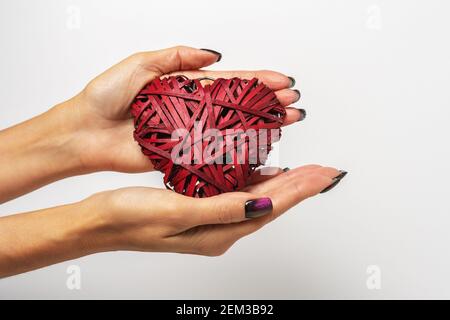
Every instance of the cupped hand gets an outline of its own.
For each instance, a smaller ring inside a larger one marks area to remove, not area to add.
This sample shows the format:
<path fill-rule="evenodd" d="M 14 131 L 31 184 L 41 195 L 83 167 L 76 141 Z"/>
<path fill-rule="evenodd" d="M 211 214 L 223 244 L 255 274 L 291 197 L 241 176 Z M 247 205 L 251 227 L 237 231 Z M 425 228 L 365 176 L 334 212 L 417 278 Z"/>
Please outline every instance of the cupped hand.
<path fill-rule="evenodd" d="M 100 193 L 86 200 L 87 204 L 101 212 L 102 228 L 95 241 L 103 250 L 127 250 L 187 253 L 214 256 L 222 254 L 239 239 L 255 231 L 276 218 L 298 203 L 336 185 L 346 173 L 333 168 L 316 165 L 308 165 L 285 172 L 278 168 L 272 176 L 254 174 L 253 183 L 241 192 L 227 193 L 212 197 L 200 199 L 187 197 L 168 190 L 148 188 L 128 188 Z"/>
<path fill-rule="evenodd" d="M 133 123 L 129 110 L 130 105 L 137 94 L 148 82 L 157 77 L 182 74 L 190 78 L 208 77 L 213 78 L 228 78 L 232 77 L 251 78 L 255 77 L 274 90 L 281 104 L 289 108 L 285 120 L 285 125 L 295 122 L 305 116 L 297 109 L 288 107 L 299 99 L 300 95 L 298 90 L 289 89 L 293 84 L 293 79 L 277 72 L 271 71 L 208 71 L 199 69 L 217 62 L 220 58 L 220 54 L 211 51 L 181 46 L 157 51 L 137 53 L 127 58 L 109 69 L 91 81 L 82 92 L 66 103 L 73 112 L 72 121 L 76 121 L 76 143 L 80 160 L 86 171 L 110 170 L 124 172 L 142 172 L 152 170 L 151 162 L 144 156 L 133 139 Z"/>

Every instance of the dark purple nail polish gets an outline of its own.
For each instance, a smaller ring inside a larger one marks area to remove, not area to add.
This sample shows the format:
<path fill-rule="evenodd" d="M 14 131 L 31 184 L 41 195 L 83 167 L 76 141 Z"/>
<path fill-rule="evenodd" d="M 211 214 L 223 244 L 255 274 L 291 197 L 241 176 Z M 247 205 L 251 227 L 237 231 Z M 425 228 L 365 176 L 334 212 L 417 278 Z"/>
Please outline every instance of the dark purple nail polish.
<path fill-rule="evenodd" d="M 294 103 L 299 101 L 301 97 L 301 94 L 299 90 L 297 89 L 292 90 L 297 93 L 297 99 L 294 101 L 292 102 Z"/>
<path fill-rule="evenodd" d="M 290 170 L 290 168 L 289 167 L 285 167 L 285 168 L 281 170 L 284 172 L 286 172 Z"/>
<path fill-rule="evenodd" d="M 324 193 L 330 191 L 332 189 L 346 176 L 348 172 L 346 171 L 340 170 L 340 174 L 334 178 L 333 177 L 333 181 L 330 185 L 320 192 L 320 193 Z"/>
<path fill-rule="evenodd" d="M 306 117 L 306 110 L 304 109 L 297 108 L 297 109 L 299 112 L 300 113 L 299 118 L 297 121 L 301 121 L 305 119 Z"/>
<path fill-rule="evenodd" d="M 200 50 L 206 51 L 214 54 L 218 56 L 217 60 L 215 61 L 218 62 L 221 60 L 222 56 L 222 54 L 221 53 L 214 50 L 210 49 L 201 48 Z"/>
<path fill-rule="evenodd" d="M 248 200 L 245 204 L 245 217 L 248 218 L 255 218 L 271 213 L 273 208 L 271 199 L 266 197 L 267 198 L 261 198 L 252 200 Z"/>
<path fill-rule="evenodd" d="M 296 82 L 296 80 L 292 77 L 288 76 L 288 77 L 290 81 L 290 83 L 289 88 L 293 88 L 295 86 Z"/>

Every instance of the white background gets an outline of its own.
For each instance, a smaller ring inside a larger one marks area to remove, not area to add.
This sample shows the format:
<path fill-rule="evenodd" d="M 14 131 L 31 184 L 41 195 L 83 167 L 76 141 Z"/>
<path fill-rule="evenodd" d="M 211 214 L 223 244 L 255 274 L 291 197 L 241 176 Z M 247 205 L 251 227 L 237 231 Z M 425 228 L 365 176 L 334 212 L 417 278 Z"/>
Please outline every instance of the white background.
<path fill-rule="evenodd" d="M 307 119 L 285 130 L 280 145 L 280 165 L 293 167 L 309 163 L 328 164 L 350 172 L 336 189 L 301 204 L 261 231 L 242 240 L 223 256 L 216 258 L 171 254 L 120 252 L 89 256 L 0 281 L 0 298 L 333 298 L 450 298 L 450 222 L 449 185 L 450 55 L 448 41 L 450 1 L 355 0 L 273 1 L 162 1 L 0 0 L 0 129 L 27 119 L 76 94 L 90 79 L 129 54 L 181 44 L 214 49 L 223 52 L 223 59 L 214 69 L 274 69 L 295 77 L 303 96 L 300 105 L 308 110 Z M 1 216 L 80 200 L 98 191 L 133 185 L 161 186 L 162 175 L 156 172 L 136 175 L 101 173 L 63 180 L 0 206 Z M 68 290 L 66 270 L 72 263 L 81 267 L 82 290 Z M 370 264 L 381 269 L 381 290 L 369 290 L 366 284 Z"/>

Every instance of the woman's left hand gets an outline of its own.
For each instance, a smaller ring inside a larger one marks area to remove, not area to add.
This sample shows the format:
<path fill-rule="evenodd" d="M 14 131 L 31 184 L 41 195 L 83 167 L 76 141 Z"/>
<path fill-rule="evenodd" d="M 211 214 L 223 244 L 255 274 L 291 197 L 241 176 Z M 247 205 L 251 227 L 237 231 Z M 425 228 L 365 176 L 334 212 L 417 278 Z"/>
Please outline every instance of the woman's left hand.
<path fill-rule="evenodd" d="M 152 165 L 142 153 L 138 145 L 133 139 L 133 122 L 129 109 L 134 98 L 143 87 L 154 78 L 178 74 L 182 74 L 190 78 L 208 77 L 213 78 L 229 78 L 233 77 L 250 78 L 256 77 L 274 90 L 282 105 L 288 106 L 300 99 L 299 91 L 289 89 L 294 83 L 293 79 L 280 73 L 272 71 L 216 71 L 198 70 L 219 61 L 222 55 L 211 51 L 181 46 L 157 51 L 137 53 L 127 58 L 103 73 L 90 82 L 82 92 L 67 102 L 67 107 L 77 112 L 71 118 L 76 120 L 78 148 L 81 162 L 86 171 L 95 171 L 108 170 L 124 172 L 140 172 L 152 170 Z M 285 125 L 298 121 L 304 115 L 297 109 L 288 107 Z"/>
<path fill-rule="evenodd" d="M 277 72 L 269 71 L 207 71 L 199 69 L 219 61 L 221 55 L 212 51 L 180 46 L 158 51 L 138 53 L 127 58 L 94 79 L 77 95 L 34 118 L 0 132 L 0 203 L 14 198 L 57 180 L 71 176 L 98 171 L 142 172 L 152 170 L 152 164 L 142 153 L 138 145 L 133 138 L 133 120 L 130 113 L 130 105 L 137 94 L 148 82 L 157 77 L 179 74 L 183 74 L 190 78 L 211 77 L 216 78 L 220 77 L 227 78 L 233 77 L 250 78 L 257 77 L 275 92 L 281 104 L 287 106 L 298 100 L 300 96 L 299 91 L 288 89 L 296 82 L 291 78 Z M 304 113 L 294 108 L 288 108 L 284 125 L 289 124 L 304 118 Z"/>

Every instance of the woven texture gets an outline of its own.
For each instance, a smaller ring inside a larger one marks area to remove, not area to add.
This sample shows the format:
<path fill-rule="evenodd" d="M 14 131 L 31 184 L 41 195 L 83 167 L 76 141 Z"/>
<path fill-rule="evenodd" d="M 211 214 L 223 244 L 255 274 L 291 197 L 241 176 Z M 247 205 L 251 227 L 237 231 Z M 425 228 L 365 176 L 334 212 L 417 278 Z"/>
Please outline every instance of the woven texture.
<path fill-rule="evenodd" d="M 216 79 L 210 84 L 203 86 L 200 79 L 191 80 L 183 76 L 176 76 L 161 79 L 157 78 L 145 86 L 133 101 L 131 109 L 135 124 L 134 137 L 141 147 L 143 152 L 151 161 L 156 169 L 164 173 L 164 182 L 167 188 L 191 197 L 207 197 L 222 193 L 241 189 L 246 186 L 249 177 L 255 169 L 266 161 L 266 157 L 260 157 L 260 148 L 266 148 L 266 155 L 270 152 L 272 143 L 281 135 L 281 126 L 285 113 L 285 108 L 281 106 L 273 91 L 255 78 L 250 80 L 236 78 L 228 79 Z M 258 134 L 264 132 L 268 133 L 266 139 L 258 139 L 258 148 L 251 148 L 251 134 L 246 136 L 234 135 L 234 143 L 219 145 L 215 139 L 207 139 L 208 129 L 217 129 L 223 136 L 225 141 L 230 128 Z M 182 151 L 189 150 L 192 159 L 189 163 L 173 161 L 172 150 L 177 147 Z M 208 157 L 196 162 L 195 150 L 203 152 L 210 147 L 214 150 Z M 185 137 L 178 139 L 172 139 L 172 132 L 178 129 L 185 129 Z M 256 161 L 248 161 L 255 158 L 257 152 Z M 198 138 L 199 130 L 202 135 Z"/>

